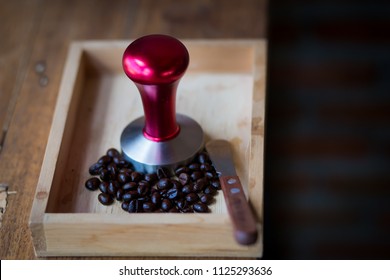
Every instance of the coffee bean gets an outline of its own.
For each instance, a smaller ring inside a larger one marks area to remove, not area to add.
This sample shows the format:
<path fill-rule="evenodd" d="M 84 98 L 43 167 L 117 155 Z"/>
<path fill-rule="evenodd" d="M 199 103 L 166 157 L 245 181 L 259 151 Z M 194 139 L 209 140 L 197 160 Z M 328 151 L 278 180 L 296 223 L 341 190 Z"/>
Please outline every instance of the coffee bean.
<path fill-rule="evenodd" d="M 126 183 L 130 182 L 131 179 L 129 175 L 128 177 L 128 175 L 124 173 L 120 173 L 117 177 L 118 182 L 122 184 L 126 184 Z"/>
<path fill-rule="evenodd" d="M 124 174 L 129 177 L 131 177 L 131 172 L 132 174 L 133 170 L 129 168 L 122 168 L 119 170 L 119 174 Z"/>
<path fill-rule="evenodd" d="M 178 178 L 179 178 L 179 182 L 184 186 L 184 185 L 188 184 L 190 178 L 188 174 L 186 173 L 181 173 Z"/>
<path fill-rule="evenodd" d="M 101 204 L 105 205 L 109 205 L 113 203 L 114 201 L 113 197 L 110 195 L 105 193 L 101 193 L 98 195 L 98 199 Z"/>
<path fill-rule="evenodd" d="M 111 148 L 107 150 L 106 155 L 112 158 L 115 157 L 120 156 L 120 155 L 119 151 L 114 148 Z"/>
<path fill-rule="evenodd" d="M 204 163 L 200 165 L 200 170 L 206 172 L 211 172 L 215 169 L 208 163 Z"/>
<path fill-rule="evenodd" d="M 120 168 L 120 167 L 124 167 L 127 166 L 127 162 L 126 161 L 123 157 L 119 155 L 120 156 L 116 156 L 112 158 L 113 162 Z"/>
<path fill-rule="evenodd" d="M 190 193 L 185 196 L 186 201 L 190 203 L 194 203 L 198 201 L 199 200 L 199 196 L 195 193 Z"/>
<path fill-rule="evenodd" d="M 219 190 L 221 189 L 220 181 L 218 180 L 212 180 L 211 179 L 210 184 L 214 189 Z"/>
<path fill-rule="evenodd" d="M 123 202 L 121 203 L 121 207 L 124 211 L 128 211 L 129 203 L 130 202 Z"/>
<path fill-rule="evenodd" d="M 138 186 L 137 183 L 133 182 L 129 182 L 125 184 L 122 187 L 122 189 L 126 192 L 132 190 L 137 190 Z"/>
<path fill-rule="evenodd" d="M 173 188 L 180 190 L 181 190 L 183 186 L 179 181 L 175 179 L 171 179 L 172 187 Z"/>
<path fill-rule="evenodd" d="M 136 182 L 137 182 L 141 181 L 143 176 L 142 175 L 141 173 L 137 172 L 132 172 L 131 175 L 131 181 Z"/>
<path fill-rule="evenodd" d="M 209 163 L 210 161 L 208 154 L 204 152 L 203 152 L 199 154 L 197 158 L 197 160 L 200 164 Z"/>
<path fill-rule="evenodd" d="M 143 197 L 144 196 L 149 192 L 149 188 L 148 185 L 144 184 L 139 184 L 137 190 L 137 191 L 139 195 L 139 196 Z"/>
<path fill-rule="evenodd" d="M 120 188 L 120 184 L 116 181 L 110 181 L 109 184 L 108 189 L 108 193 L 112 195 L 116 195 L 117 190 Z"/>
<path fill-rule="evenodd" d="M 183 213 L 193 213 L 194 212 L 192 208 L 193 207 L 188 207 L 181 209 L 180 212 Z"/>
<path fill-rule="evenodd" d="M 124 192 L 123 189 L 118 189 L 116 193 L 116 200 L 121 201 L 123 200 L 123 196 Z"/>
<path fill-rule="evenodd" d="M 201 179 L 198 179 L 194 185 L 194 191 L 197 192 L 203 191 L 205 187 L 209 184 L 207 180 L 208 179 L 203 178 L 199 178 Z"/>
<path fill-rule="evenodd" d="M 204 173 L 205 178 L 210 179 L 208 180 L 216 179 L 218 178 L 216 174 L 216 173 L 209 171 L 208 171 Z"/>
<path fill-rule="evenodd" d="M 102 156 L 98 161 L 98 163 L 100 163 L 104 165 L 108 165 L 112 160 L 111 157 L 110 157 L 106 155 Z"/>
<path fill-rule="evenodd" d="M 204 194 L 213 195 L 215 195 L 217 192 L 217 190 L 210 186 L 207 186 L 203 191 Z"/>
<path fill-rule="evenodd" d="M 143 203 L 140 201 L 136 199 L 134 199 L 130 201 L 129 204 L 128 208 L 128 212 L 132 213 L 136 213 L 141 212 L 143 207 Z"/>
<path fill-rule="evenodd" d="M 157 186 L 160 190 L 168 189 L 172 187 L 172 181 L 171 183 L 170 179 L 166 178 L 163 178 L 158 181 Z"/>
<path fill-rule="evenodd" d="M 200 171 L 200 164 L 198 163 L 192 163 L 188 165 L 188 168 L 192 171 Z"/>
<path fill-rule="evenodd" d="M 159 179 L 166 178 L 170 177 L 169 176 L 169 173 L 167 169 L 162 167 L 161 167 L 157 169 L 157 175 Z"/>
<path fill-rule="evenodd" d="M 122 197 L 123 199 L 123 201 L 130 201 L 134 199 L 138 198 L 139 195 L 137 191 L 131 191 L 124 193 Z"/>
<path fill-rule="evenodd" d="M 118 173 L 118 169 L 115 163 L 112 162 L 107 165 L 107 170 L 111 173 L 109 174 L 113 176 L 110 177 L 116 178 L 116 177 Z"/>
<path fill-rule="evenodd" d="M 188 207 L 189 205 L 189 204 L 186 199 L 181 199 L 177 201 L 176 200 L 176 204 L 179 209 L 183 209 Z"/>
<path fill-rule="evenodd" d="M 164 211 L 160 208 L 155 208 L 154 214 L 155 213 L 164 213 Z"/>
<path fill-rule="evenodd" d="M 98 189 L 100 184 L 100 180 L 98 178 L 94 177 L 89 179 L 85 182 L 85 186 L 88 190 L 93 191 L 97 190 Z"/>
<path fill-rule="evenodd" d="M 196 210 L 194 211 L 202 213 L 209 212 L 209 209 L 207 205 L 201 202 L 200 202 L 193 204 L 193 210 Z"/>
<path fill-rule="evenodd" d="M 103 193 L 108 194 L 109 192 L 108 190 L 109 186 L 109 182 L 101 182 L 99 186 L 99 190 Z"/>
<path fill-rule="evenodd" d="M 191 175 L 191 179 L 194 181 L 196 181 L 201 178 L 203 177 L 203 173 L 199 171 L 194 171 Z"/>
<path fill-rule="evenodd" d="M 146 178 L 144 179 L 152 185 L 156 182 L 157 182 L 158 178 L 156 173 L 152 173 L 150 174 L 145 174 L 144 178 Z"/>
<path fill-rule="evenodd" d="M 190 171 L 190 169 L 189 168 L 185 166 L 180 166 L 182 167 L 178 167 L 175 171 L 175 173 L 178 177 L 181 173 L 189 173 Z"/>
<path fill-rule="evenodd" d="M 167 211 L 173 207 L 173 206 L 172 202 L 168 199 L 163 199 L 161 203 L 161 209 L 164 209 L 162 210 Z"/>
<path fill-rule="evenodd" d="M 172 188 L 168 190 L 166 195 L 167 195 L 168 198 L 172 200 L 175 200 L 181 197 L 181 193 L 180 190 L 179 190 L 175 188 Z"/>
<path fill-rule="evenodd" d="M 153 212 L 155 208 L 155 205 L 151 202 L 144 202 L 143 205 L 143 211 L 146 212 Z"/>
<path fill-rule="evenodd" d="M 177 208 L 175 207 L 173 207 L 167 212 L 172 213 L 178 213 L 179 212 Z"/>
<path fill-rule="evenodd" d="M 211 203 L 213 200 L 213 196 L 209 194 L 203 194 L 202 196 L 201 194 L 200 201 L 203 203 L 207 205 L 211 204 Z"/>
<path fill-rule="evenodd" d="M 104 166 L 102 163 L 96 163 L 92 164 L 89 168 L 89 174 L 92 175 L 99 175 L 101 170 Z"/>
<path fill-rule="evenodd" d="M 110 178 L 110 174 L 108 170 L 104 168 L 103 167 L 100 171 L 100 172 L 99 176 L 102 181 L 108 181 Z"/>
<path fill-rule="evenodd" d="M 159 192 L 155 192 L 151 195 L 151 199 L 152 203 L 153 203 L 157 206 L 155 207 L 159 207 L 161 203 L 161 199 L 162 197 L 160 193 Z"/>
<path fill-rule="evenodd" d="M 182 188 L 182 192 L 186 194 L 193 192 L 194 192 L 194 187 L 193 183 L 190 183 L 186 185 Z"/>

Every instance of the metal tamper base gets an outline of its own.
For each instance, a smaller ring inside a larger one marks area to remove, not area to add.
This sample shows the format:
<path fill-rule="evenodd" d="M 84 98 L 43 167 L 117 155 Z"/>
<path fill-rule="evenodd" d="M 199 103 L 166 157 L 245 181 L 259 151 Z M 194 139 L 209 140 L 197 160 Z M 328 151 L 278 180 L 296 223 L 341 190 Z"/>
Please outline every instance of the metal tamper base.
<path fill-rule="evenodd" d="M 180 133 L 174 138 L 167 141 L 156 142 L 148 139 L 143 135 L 144 122 L 144 117 L 140 117 L 129 124 L 122 133 L 120 141 L 124 158 L 131 163 L 136 171 L 146 173 L 155 173 L 159 167 L 165 168 L 170 172 L 179 166 L 189 163 L 204 146 L 204 134 L 200 125 L 190 117 L 180 114 L 176 114 L 176 120 L 180 128 Z"/>

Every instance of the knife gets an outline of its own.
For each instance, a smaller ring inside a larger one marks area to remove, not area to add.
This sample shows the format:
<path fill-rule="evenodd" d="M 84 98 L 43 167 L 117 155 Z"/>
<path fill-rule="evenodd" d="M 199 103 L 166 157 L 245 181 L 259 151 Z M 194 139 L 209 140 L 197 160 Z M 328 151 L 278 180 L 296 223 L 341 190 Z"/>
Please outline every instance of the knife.
<path fill-rule="evenodd" d="M 255 243 L 257 239 L 257 235 L 256 221 L 250 208 L 238 176 L 235 169 L 230 144 L 227 140 L 212 140 L 206 144 L 206 149 L 213 164 L 219 176 L 221 186 L 227 206 L 228 211 L 233 224 L 235 240 L 242 245 L 249 245 Z"/>

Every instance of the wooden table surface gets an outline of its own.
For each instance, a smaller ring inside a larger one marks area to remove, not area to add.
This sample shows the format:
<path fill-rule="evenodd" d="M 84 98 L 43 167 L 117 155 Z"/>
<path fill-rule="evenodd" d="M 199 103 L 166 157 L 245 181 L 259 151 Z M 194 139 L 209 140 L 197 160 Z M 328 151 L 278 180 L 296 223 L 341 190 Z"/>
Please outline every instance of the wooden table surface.
<path fill-rule="evenodd" d="M 153 33 L 162 33 L 171 35 L 180 39 L 193 38 L 211 39 L 216 38 L 266 38 L 266 0 L 243 0 L 239 1 L 205 0 L 172 1 L 132 0 L 99 1 L 93 0 L 78 1 L 74 0 L 16 0 L 10 1 L 0 0 L 0 129 L 0 185 L 8 185 L 8 204 L 4 213 L 0 233 L 0 259 L 36 259 L 28 226 L 28 220 L 46 146 L 63 69 L 69 45 L 71 41 L 95 39 L 104 40 L 130 39 Z"/>

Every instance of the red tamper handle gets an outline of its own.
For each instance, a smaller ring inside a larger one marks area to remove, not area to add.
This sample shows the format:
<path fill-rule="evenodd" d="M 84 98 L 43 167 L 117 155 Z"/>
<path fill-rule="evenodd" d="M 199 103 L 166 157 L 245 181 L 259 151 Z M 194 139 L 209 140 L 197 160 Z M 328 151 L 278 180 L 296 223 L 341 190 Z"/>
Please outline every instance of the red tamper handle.
<path fill-rule="evenodd" d="M 144 136 L 150 140 L 157 142 L 168 140 L 175 137 L 179 132 L 180 128 L 176 121 L 176 91 L 180 80 L 187 68 L 189 63 L 189 55 L 185 46 L 178 40 L 170 36 L 164 35 L 149 35 L 140 38 L 131 43 L 127 48 L 124 53 L 122 62 L 125 73 L 135 84 L 140 92 L 144 110 L 145 120 L 145 125 L 143 130 Z"/>

